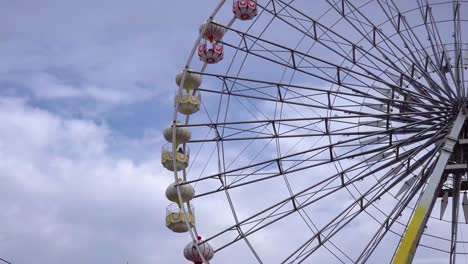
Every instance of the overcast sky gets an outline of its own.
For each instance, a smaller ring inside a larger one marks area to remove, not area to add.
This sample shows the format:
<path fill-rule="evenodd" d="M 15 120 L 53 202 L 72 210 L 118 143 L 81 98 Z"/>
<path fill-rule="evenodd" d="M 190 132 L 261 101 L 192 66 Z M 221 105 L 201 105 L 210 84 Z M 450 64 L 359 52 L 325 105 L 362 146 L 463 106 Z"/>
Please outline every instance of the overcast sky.
<path fill-rule="evenodd" d="M 212 1 L 184 1 L 183 5 L 172 1 L 109 1 L 69 1 L 57 0 L 21 1 L 0 1 L 0 158 L 0 256 L 16 264 L 47 263 L 125 263 L 181 263 L 183 259 L 181 251 L 189 237 L 173 242 L 174 235 L 165 228 L 165 207 L 168 202 L 164 196 L 164 190 L 173 179 L 160 165 L 160 146 L 163 142 L 161 131 L 171 119 L 175 75 L 182 67 L 196 37 L 199 25 L 213 7 Z"/>
<path fill-rule="evenodd" d="M 165 189 L 173 180 L 173 174 L 162 168 L 160 161 L 160 148 L 164 141 L 162 131 L 172 120 L 175 75 L 182 69 L 197 36 L 200 24 L 209 16 L 217 1 L 109 0 L 42 0 L 38 1 L 16 0 L 0 0 L 0 209 L 0 257 L 15 264 L 136 263 L 141 264 L 184 263 L 182 249 L 189 240 L 188 234 L 174 234 L 165 227 L 165 207 L 169 204 L 164 195 Z M 251 239 L 268 264 L 285 254 L 289 239 L 299 242 L 311 236 L 304 231 L 304 223 L 296 214 L 285 222 L 279 223 L 276 230 L 267 230 Z M 247 187 L 231 193 L 240 217 L 251 215 L 282 197 L 289 197 L 283 179 L 262 184 L 261 199 L 257 199 L 260 190 Z M 205 216 L 197 225 L 210 234 L 234 223 L 228 204 L 216 195 L 201 199 L 199 214 Z M 264 142 L 260 142 L 244 148 L 240 143 L 226 143 L 226 160 L 235 165 L 251 163 Z M 243 101 L 232 101 L 230 118 L 243 120 L 263 118 L 255 106 L 270 114 L 277 110 L 266 105 L 249 105 L 242 111 L 237 111 Z M 224 253 L 218 254 L 216 263 L 240 263 L 231 255 L 236 254 L 248 263 L 256 263 L 245 244 L 237 243 Z M 265 67 L 247 59 L 244 74 L 277 81 L 283 68 Z M 338 195 L 329 201 L 338 204 L 331 209 L 327 206 L 310 209 L 317 217 L 316 221 L 320 223 L 335 215 L 349 197 Z M 279 22 L 266 31 L 265 36 L 277 37 L 276 41 L 298 43 L 297 37 Z M 202 152 L 201 160 L 192 170 L 193 175 L 216 171 L 216 161 L 205 168 L 203 164 L 215 159 L 216 155 L 208 157 L 208 152 Z M 369 235 L 374 223 L 367 218 L 357 220 L 353 227 L 358 234 Z M 333 242 L 351 252 L 356 245 L 355 237 L 343 236 Z M 298 83 L 329 88 L 324 81 L 302 79 L 298 73 Z M 296 150 L 305 149 L 320 142 L 306 141 L 296 147 L 294 140 L 284 141 Z M 326 10 L 302 0 L 301 5 L 311 7 L 311 15 L 317 17 Z M 315 259 L 335 263 L 329 252 L 323 249 Z M 332 165 L 314 170 L 312 174 L 324 175 L 335 169 Z M 326 115 L 324 111 L 310 109 L 301 113 L 308 116 Z M 225 24 L 232 15 L 228 7 L 219 14 Z M 276 153 L 272 143 L 262 155 L 263 160 Z M 297 111 L 285 108 L 284 116 L 298 117 Z M 208 104 L 206 112 L 216 113 L 217 104 Z M 252 29 L 259 31 L 267 24 L 261 21 Z M 300 177 L 296 186 L 311 185 Z M 216 87 L 217 82 L 207 80 L 206 87 Z M 227 49 L 225 62 L 235 55 Z M 334 57 L 328 53 L 320 53 L 323 58 Z M 388 256 L 384 249 L 376 256 Z M 234 61 L 232 72 L 241 64 Z M 252 155 L 237 157 L 243 151 Z M 207 184 L 198 188 L 214 187 Z M 204 100 L 212 103 L 207 95 Z M 247 24 L 238 27 L 245 29 Z"/>

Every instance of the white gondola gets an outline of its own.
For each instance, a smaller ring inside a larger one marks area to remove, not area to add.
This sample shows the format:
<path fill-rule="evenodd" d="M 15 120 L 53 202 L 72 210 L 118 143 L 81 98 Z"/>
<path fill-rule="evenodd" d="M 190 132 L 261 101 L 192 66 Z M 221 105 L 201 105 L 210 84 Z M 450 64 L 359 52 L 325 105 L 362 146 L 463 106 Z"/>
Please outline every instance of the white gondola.
<path fill-rule="evenodd" d="M 256 0 L 233 0 L 233 11 L 234 15 L 237 19 L 245 21 L 246 20 L 250 20 L 257 16 L 258 11 L 257 2 Z"/>
<path fill-rule="evenodd" d="M 223 44 L 221 42 L 217 42 L 210 44 L 211 43 L 202 42 L 199 47 L 198 50 L 198 55 L 200 60 L 205 63 L 210 64 L 215 64 L 223 60 L 224 56 Z"/>
<path fill-rule="evenodd" d="M 190 72 L 191 70 L 189 67 L 186 74 L 183 88 L 188 92 L 191 90 L 195 90 L 199 88 L 202 82 L 202 75 L 197 73 Z M 176 82 L 177 86 L 180 86 L 184 72 L 185 70 L 176 75 Z"/>
<path fill-rule="evenodd" d="M 199 251 L 197 250 L 196 245 L 197 242 L 193 242 L 193 241 L 186 245 L 184 249 L 184 256 L 187 260 L 191 261 L 195 264 L 203 264 L 203 260 L 204 258 L 205 261 L 209 261 L 213 259 L 214 255 L 214 251 L 210 244 L 208 242 L 200 243 L 202 242 L 201 237 L 198 237 L 198 243 Z M 203 259 L 202 259 L 202 258 L 198 252 L 202 252 Z"/>
<path fill-rule="evenodd" d="M 183 233 L 189 230 L 188 226 L 192 228 L 195 226 L 195 213 L 194 208 L 192 204 L 189 211 L 186 205 L 185 208 L 186 214 L 184 214 L 178 204 L 174 203 L 169 205 L 166 209 L 166 226 L 174 232 L 179 233 Z"/>
<path fill-rule="evenodd" d="M 415 17 L 422 11 L 431 19 L 429 28 L 444 28 L 445 10 L 461 11 L 452 2 L 419 5 L 419 1 L 403 1 L 401 8 L 392 3 L 389 17 L 386 8 L 364 8 L 359 19 L 353 20 L 353 14 L 360 11 L 342 1 L 337 1 L 336 12 L 328 14 L 329 6 L 311 1 L 301 5 L 288 1 L 233 0 L 216 2 L 205 23 L 197 28 L 199 33 L 186 61 L 198 73 L 194 80 L 190 75 L 174 96 L 173 129 L 167 128 L 163 134 L 170 143 L 162 152 L 162 164 L 174 174 L 176 180 L 166 188 L 165 195 L 173 204 L 167 211 L 167 226 L 175 232 L 190 232 L 191 239 L 182 252 L 190 264 L 209 264 L 216 254 L 215 263 L 240 262 L 295 262 L 314 263 L 323 256 L 325 239 L 351 238 L 363 253 L 352 248 L 342 249 L 346 243 L 338 243 L 334 250 L 355 255 L 362 262 L 378 262 L 384 259 L 408 264 L 426 242 L 431 250 L 450 248 L 447 258 L 454 260 L 462 254 L 456 234 L 452 234 L 452 241 L 443 238 L 451 232 L 434 232 L 434 228 L 450 229 L 450 221 L 437 225 L 437 212 L 432 209 L 435 200 L 441 197 L 440 218 L 444 219 L 450 197 L 458 197 L 467 189 L 465 179 L 458 178 L 464 165 L 466 148 L 459 142 L 468 137 L 463 94 L 459 90 L 456 97 L 438 90 L 445 81 L 440 71 L 448 74 L 454 63 L 468 68 L 468 47 L 463 44 L 458 29 L 436 36 L 427 33 Z M 310 187 L 299 195 L 313 208 L 336 208 L 320 222 L 313 239 L 305 243 L 293 235 L 301 212 L 295 208 L 296 192 L 283 195 L 281 199 L 262 197 L 261 191 L 284 186 L 284 181 L 261 181 L 282 174 L 284 170 L 306 178 L 311 174 L 321 174 L 318 185 L 297 179 L 298 189 Z M 282 89 L 295 85 L 299 87 L 288 97 L 300 102 L 313 97 L 316 102 L 295 111 L 272 108 L 283 102 Z M 371 244 L 360 234 L 359 226 L 368 205 L 376 207 L 375 224 L 365 227 L 376 234 Z M 196 142 L 224 147 L 214 159 L 202 151 L 191 156 L 187 145 Z M 329 196 L 348 196 L 346 186 L 348 178 L 363 181 L 354 186 L 360 199 L 335 199 Z M 272 153 L 278 142 L 263 140 L 272 134 L 292 146 L 285 150 L 295 155 Z M 214 204 L 227 187 L 239 187 L 237 197 L 228 203 Z M 279 235 L 268 243 L 277 247 L 266 249 L 254 241 L 251 246 L 247 239 L 264 238 L 273 232 Z M 297 70 L 310 71 L 317 81 L 311 83 L 302 75 L 284 71 L 285 65 Z M 300 142 L 306 133 L 296 130 L 313 126 L 310 131 L 318 143 L 309 147 L 311 142 Z M 212 219 L 222 209 L 235 217 L 236 226 L 222 218 L 217 222 Z M 203 199 L 208 210 L 197 207 L 197 224 L 192 211 L 181 213 L 195 201 L 199 207 Z M 209 135 L 222 125 L 224 129 L 236 130 L 231 137 Z M 309 50 L 302 40 L 305 33 L 321 47 Z M 213 174 L 238 177 L 230 182 L 211 180 Z M 468 197 L 465 192 L 461 206 L 468 224 Z M 232 90 L 239 92 L 240 102 L 225 100 Z M 206 163 L 208 172 L 194 175 L 189 167 L 203 167 Z M 192 131 L 179 131 L 176 123 L 179 118 Z M 253 146 L 237 158 L 243 141 Z M 362 29 L 366 44 L 349 29 Z M 392 41 L 401 32 L 409 36 L 395 45 Z M 452 54 L 459 55 L 458 48 L 462 48 L 465 56 L 455 63 Z M 350 260 L 344 253 L 334 256 L 337 262 Z M 416 262 L 432 256 L 430 252 L 414 258 Z M 285 23 L 272 23 L 265 15 L 280 19 Z M 209 234 L 203 242 L 197 235 L 206 230 Z M 456 189 L 448 183 L 450 178 L 457 178 Z M 276 131 L 279 125 L 293 127 L 282 131 Z M 328 187 L 319 183 L 336 178 Z M 184 78 L 181 73 L 175 80 L 181 85 Z M 388 238 L 395 229 L 399 239 Z M 458 200 L 453 200 L 453 209 L 458 210 Z M 434 234 L 429 240 L 425 242 L 426 233 Z M 448 17 L 461 20 L 458 13 Z M 452 90 L 459 89 L 449 79 Z M 200 92 L 204 92 L 202 112 Z M 222 24 L 212 18 L 225 18 Z M 201 218 L 210 220 L 200 226 Z M 247 246 L 234 242 L 246 240 Z M 408 226 L 398 226 L 399 219 Z M 289 202 L 284 210 L 282 200 Z M 326 1 L 334 8 L 335 1 Z M 330 232 L 327 226 L 338 227 Z M 299 28 L 303 34 L 293 34 Z M 265 127 L 274 131 L 259 131 Z M 248 196 L 254 198 L 242 203 Z M 322 155 L 324 145 L 327 156 Z M 320 136 L 327 136 L 326 143 Z"/>
<path fill-rule="evenodd" d="M 209 23 L 202 37 L 206 40 L 210 41 L 212 43 L 222 40 L 223 37 L 226 32 L 226 28 L 225 28 L 219 23 L 215 20 L 213 19 L 210 24 Z M 200 26 L 199 31 L 201 34 L 207 22 L 205 22 Z"/>
<path fill-rule="evenodd" d="M 182 90 L 177 94 L 175 98 L 176 102 L 178 102 L 179 106 L 178 107 L 178 112 L 185 115 L 191 115 L 199 111 L 201 107 L 201 93 L 197 91 L 192 91 L 187 93 L 186 91 Z"/>
<path fill-rule="evenodd" d="M 187 168 L 189 163 L 190 154 L 190 150 L 188 146 L 185 146 L 185 150 L 183 147 L 178 147 L 176 151 L 176 155 L 174 155 L 173 154 L 172 148 L 172 144 L 167 144 L 162 147 L 161 156 L 161 162 L 163 166 L 167 169 L 171 171 L 175 170 L 180 171 Z M 176 162 L 176 168 L 174 168 L 174 156 L 175 156 Z"/>
<path fill-rule="evenodd" d="M 171 183 L 167 188 L 165 193 L 167 198 L 171 201 L 178 204 L 180 206 L 184 203 L 189 201 L 192 200 L 195 194 L 195 190 L 191 184 L 187 184 L 181 185 L 180 184 L 179 189 L 181 196 L 182 202 L 179 201 L 179 198 L 177 190 L 176 185 L 175 183 Z M 184 182 L 179 177 L 179 183 L 180 183 Z"/>
<path fill-rule="evenodd" d="M 176 145 L 184 144 L 190 141 L 191 137 L 191 132 L 189 128 L 185 127 L 179 127 L 180 123 L 181 122 L 177 121 L 176 132 Z M 166 128 L 163 133 L 165 138 L 168 142 L 172 143 L 173 139 L 173 125 L 171 125 L 171 127 Z"/>

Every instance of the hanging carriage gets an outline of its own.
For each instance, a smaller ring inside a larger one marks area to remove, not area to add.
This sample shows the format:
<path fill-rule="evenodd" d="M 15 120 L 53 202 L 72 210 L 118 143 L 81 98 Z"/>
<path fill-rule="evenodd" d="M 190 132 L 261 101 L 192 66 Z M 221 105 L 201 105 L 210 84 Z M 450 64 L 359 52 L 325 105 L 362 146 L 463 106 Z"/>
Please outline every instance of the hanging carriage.
<path fill-rule="evenodd" d="M 193 206 L 190 207 L 190 211 L 185 205 L 185 214 L 179 206 L 178 204 L 174 203 L 169 205 L 166 209 L 166 226 L 174 232 L 179 233 L 184 233 L 188 231 L 190 226 L 190 228 L 195 227 L 195 215 L 194 210 L 195 210 Z"/>
<path fill-rule="evenodd" d="M 234 15 L 237 19 L 244 20 L 250 20 L 257 16 L 258 9 L 256 0 L 234 0 L 233 3 L 233 11 Z"/>
<path fill-rule="evenodd" d="M 188 243 L 184 249 L 184 256 L 187 260 L 191 261 L 195 264 L 203 264 L 203 260 L 208 261 L 210 261 L 214 256 L 214 251 L 210 244 L 206 242 L 202 243 L 201 244 L 202 240 L 201 237 L 198 237 L 196 243 L 195 241 Z M 197 247 L 197 242 L 198 244 L 198 250 Z"/>
<path fill-rule="evenodd" d="M 182 147 L 177 148 L 174 156 L 173 150 L 173 145 L 171 144 L 166 144 L 162 147 L 161 156 L 161 162 L 164 167 L 169 170 L 172 171 L 177 170 L 175 171 L 180 171 L 185 169 L 188 167 L 190 155 L 190 150 L 188 146 Z M 174 157 L 175 155 L 175 168 L 174 165 Z"/>

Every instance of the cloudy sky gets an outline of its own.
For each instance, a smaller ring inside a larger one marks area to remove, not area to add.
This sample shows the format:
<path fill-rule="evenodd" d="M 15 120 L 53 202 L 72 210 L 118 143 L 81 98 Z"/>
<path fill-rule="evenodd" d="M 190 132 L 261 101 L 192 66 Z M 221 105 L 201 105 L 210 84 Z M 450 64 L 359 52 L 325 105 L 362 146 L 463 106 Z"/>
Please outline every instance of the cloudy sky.
<path fill-rule="evenodd" d="M 15 264 L 102 263 L 185 263 L 181 252 L 190 237 L 171 233 L 165 226 L 166 188 L 173 180 L 173 174 L 161 167 L 160 148 L 164 141 L 162 131 L 172 120 L 173 98 L 176 87 L 174 77 L 182 68 L 197 36 L 199 25 L 207 18 L 217 1 L 107 0 L 94 1 L 50 0 L 31 1 L 21 0 L 0 0 L 0 205 L 0 257 Z M 285 221 L 279 222 L 275 229 L 265 229 L 250 240 L 267 264 L 274 262 L 295 248 L 289 241 L 301 242 L 310 237 L 310 232 L 297 213 Z M 226 58 L 219 70 L 234 75 L 237 69 L 244 69 L 243 76 L 274 81 L 287 80 L 312 87 L 331 88 L 326 82 L 296 73 L 251 57 L 245 58 L 226 48 Z M 239 218 L 244 218 L 290 195 L 283 178 L 231 191 Z M 205 113 L 194 117 L 193 122 L 205 122 L 219 111 L 218 107 L 226 107 L 226 117 L 235 120 L 254 120 L 270 118 L 277 113 L 277 105 L 234 98 L 229 107 L 225 103 L 204 105 Z M 197 226 L 208 233 L 214 234 L 235 223 L 224 195 L 217 194 L 200 198 L 197 209 Z M 276 158 L 274 143 L 259 140 L 253 144 L 225 142 L 227 170 L 264 159 Z M 302 50 L 309 48 L 309 43 L 282 23 L 276 21 L 270 26 L 265 18 L 247 30 L 264 33 L 265 38 Z M 344 208 L 344 203 L 354 201 L 351 193 L 333 196 L 323 204 L 308 209 L 316 224 L 324 224 Z M 195 177 L 217 172 L 215 143 L 193 147 L 192 153 L 201 154 L 189 172 Z M 329 248 L 319 250 L 315 260 L 339 263 L 330 253 L 346 247 L 347 252 L 359 252 L 354 237 L 345 234 L 328 244 Z M 216 263 L 240 263 L 231 257 L 234 253 L 248 263 L 256 263 L 245 243 L 238 243 L 218 254 Z M 280 143 L 283 153 L 295 152 L 328 143 L 319 139 L 286 139 Z M 300 116 L 317 117 L 326 115 L 325 110 L 285 106 L 281 113 L 283 118 Z M 364 237 L 373 234 L 370 230 L 377 227 L 367 215 L 353 223 L 353 230 Z M 330 7 L 303 1 L 297 4 L 309 10 L 312 17 L 321 17 Z M 316 182 L 335 171 L 335 166 L 328 164 L 307 173 L 316 175 Z M 294 191 L 311 184 L 302 171 L 290 181 Z M 315 53 L 328 60 L 339 60 L 323 48 L 316 47 Z M 225 25 L 232 16 L 229 8 L 224 8 L 218 16 Z M 220 88 L 222 83 L 206 76 L 205 88 Z M 208 181 L 199 185 L 197 190 L 204 191 L 219 187 Z M 392 252 L 384 248 L 375 255 L 388 259 Z M 203 102 L 217 102 L 218 96 L 204 94 Z M 336 15 L 323 17 L 325 23 L 334 24 L 338 20 Z M 234 24 L 235 29 L 246 30 L 249 24 Z M 420 263 L 438 263 L 436 258 L 432 256 Z M 389 238 L 394 245 L 398 241 L 396 236 Z M 238 41 L 233 33 L 231 41 Z M 383 208 L 387 206 L 383 201 L 379 206 Z M 376 16 L 380 23 L 385 18 Z M 220 242 L 230 241 L 228 236 Z"/>
<path fill-rule="evenodd" d="M 199 25 L 213 5 L 212 1 L 184 1 L 183 5 L 167 1 L 80 1 L 42 0 L 38 1 L 1 1 L 0 6 L 0 149 L 0 208 L 0 257 L 15 263 L 126 263 L 171 263 L 174 256 L 180 257 L 175 263 L 182 263 L 181 246 L 164 226 L 166 201 L 163 192 L 173 178 L 160 165 L 161 130 L 170 122 L 175 74 L 181 69 L 196 36 Z"/>

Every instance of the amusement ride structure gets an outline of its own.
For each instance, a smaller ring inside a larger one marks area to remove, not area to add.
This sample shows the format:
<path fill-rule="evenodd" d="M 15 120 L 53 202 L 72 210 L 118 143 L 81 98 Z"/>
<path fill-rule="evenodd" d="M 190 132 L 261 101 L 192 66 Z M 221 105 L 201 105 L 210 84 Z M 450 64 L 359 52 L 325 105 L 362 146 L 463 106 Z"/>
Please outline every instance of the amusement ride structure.
<path fill-rule="evenodd" d="M 185 67 L 176 77 L 177 88 L 172 122 L 163 134 L 168 143 L 162 149 L 162 165 L 173 173 L 174 181 L 166 190 L 166 196 L 172 203 L 167 207 L 166 224 L 172 232 L 189 234 L 190 242 L 178 252 L 194 263 L 404 263 L 451 263 L 468 261 L 468 121 L 467 85 L 464 77 L 468 63 L 467 43 L 468 13 L 466 1 L 328 0 L 220 0 L 208 18 L 199 28 L 199 34 Z"/>

